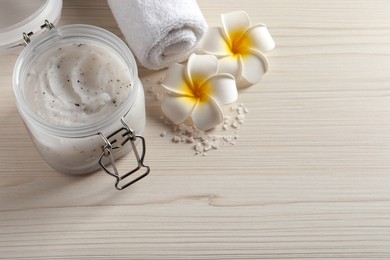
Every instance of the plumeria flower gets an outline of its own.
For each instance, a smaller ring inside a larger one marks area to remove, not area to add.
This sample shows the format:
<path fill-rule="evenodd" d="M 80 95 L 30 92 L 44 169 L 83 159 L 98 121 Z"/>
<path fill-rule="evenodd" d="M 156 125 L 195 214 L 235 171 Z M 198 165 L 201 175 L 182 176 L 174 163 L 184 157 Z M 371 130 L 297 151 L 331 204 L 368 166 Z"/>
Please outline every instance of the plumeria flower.
<path fill-rule="evenodd" d="M 268 69 L 268 59 L 262 54 L 275 48 L 275 42 L 264 24 L 257 24 L 251 27 L 250 19 L 247 13 L 243 11 L 237 11 L 221 15 L 222 28 L 216 27 L 209 28 L 207 33 L 202 41 L 201 47 L 205 53 L 217 56 L 219 59 L 219 72 L 225 72 L 234 75 L 237 81 L 237 87 L 246 87 L 254 84 L 259 81 L 262 76 Z"/>
<path fill-rule="evenodd" d="M 217 74 L 218 68 L 218 61 L 216 57 L 211 55 L 200 55 L 192 54 L 189 58 L 186 66 L 176 63 L 169 67 L 166 77 L 163 82 L 162 85 L 168 92 L 161 104 L 162 112 L 175 124 L 179 124 L 190 118 L 191 118 L 195 126 L 201 130 L 208 130 L 223 122 L 223 114 L 221 106 L 236 101 L 238 96 L 235 79 L 232 75 L 224 73 Z"/>

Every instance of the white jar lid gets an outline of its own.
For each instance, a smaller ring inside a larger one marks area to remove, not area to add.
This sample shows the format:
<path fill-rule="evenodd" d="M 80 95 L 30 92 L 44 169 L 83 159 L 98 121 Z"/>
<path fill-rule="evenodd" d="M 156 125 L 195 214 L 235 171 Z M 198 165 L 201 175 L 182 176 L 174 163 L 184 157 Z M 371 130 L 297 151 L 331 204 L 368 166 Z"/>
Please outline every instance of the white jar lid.
<path fill-rule="evenodd" d="M 43 31 L 41 27 L 45 22 L 46 20 L 54 24 L 58 22 L 61 14 L 62 4 L 62 0 L 0 0 L 0 54 L 13 52 L 16 49 L 24 44 L 23 33 L 30 34 L 30 33 L 37 34 Z"/>

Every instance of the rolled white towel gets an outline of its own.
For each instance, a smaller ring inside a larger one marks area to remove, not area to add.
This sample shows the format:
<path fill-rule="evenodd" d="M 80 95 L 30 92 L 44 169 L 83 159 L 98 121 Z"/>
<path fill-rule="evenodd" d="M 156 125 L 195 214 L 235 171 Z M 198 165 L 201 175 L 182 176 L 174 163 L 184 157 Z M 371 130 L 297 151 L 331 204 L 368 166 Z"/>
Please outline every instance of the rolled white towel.
<path fill-rule="evenodd" d="M 115 18 L 129 46 L 141 64 L 145 67 L 152 70 L 156 70 L 164 68 L 175 62 L 181 62 L 187 59 L 198 42 L 204 35 L 207 30 L 207 24 L 200 10 L 196 0 L 108 0 L 108 3 Z"/>

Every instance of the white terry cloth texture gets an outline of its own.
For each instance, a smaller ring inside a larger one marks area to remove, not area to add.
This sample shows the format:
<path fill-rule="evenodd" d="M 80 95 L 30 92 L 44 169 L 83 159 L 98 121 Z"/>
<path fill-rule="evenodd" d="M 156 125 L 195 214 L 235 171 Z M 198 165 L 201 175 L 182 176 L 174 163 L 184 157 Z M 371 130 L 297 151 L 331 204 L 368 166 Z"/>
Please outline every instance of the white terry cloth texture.
<path fill-rule="evenodd" d="M 207 24 L 196 1 L 197 0 L 107 0 L 110 8 L 130 48 L 143 66 L 151 70 L 158 70 L 167 67 L 173 63 L 185 61 L 189 56 L 199 41 L 207 31 Z"/>

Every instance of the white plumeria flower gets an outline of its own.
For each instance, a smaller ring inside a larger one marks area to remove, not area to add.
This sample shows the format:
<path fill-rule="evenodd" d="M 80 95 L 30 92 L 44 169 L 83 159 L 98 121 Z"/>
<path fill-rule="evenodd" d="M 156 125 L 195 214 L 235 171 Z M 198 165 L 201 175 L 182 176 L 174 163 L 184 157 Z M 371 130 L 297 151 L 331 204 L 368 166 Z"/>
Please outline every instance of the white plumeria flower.
<path fill-rule="evenodd" d="M 231 103 L 237 100 L 238 95 L 234 76 L 225 73 L 217 74 L 218 68 L 218 61 L 216 57 L 211 55 L 200 55 L 192 54 L 189 58 L 186 66 L 176 63 L 169 67 L 166 77 L 163 82 L 162 85 L 168 92 L 161 104 L 162 111 L 173 123 L 178 125 L 190 117 L 197 128 L 205 131 L 215 127 L 223 121 L 223 114 L 220 106 Z"/>
<path fill-rule="evenodd" d="M 207 33 L 202 41 L 201 47 L 205 53 L 217 56 L 219 59 L 219 72 L 223 72 L 231 74 L 236 78 L 238 87 L 246 87 L 254 84 L 259 81 L 262 76 L 268 69 L 268 59 L 262 54 L 271 50 L 275 47 L 275 42 L 264 24 L 257 24 L 251 27 L 250 19 L 247 13 L 243 11 L 237 11 L 221 15 L 222 28 L 216 27 L 209 28 Z"/>

